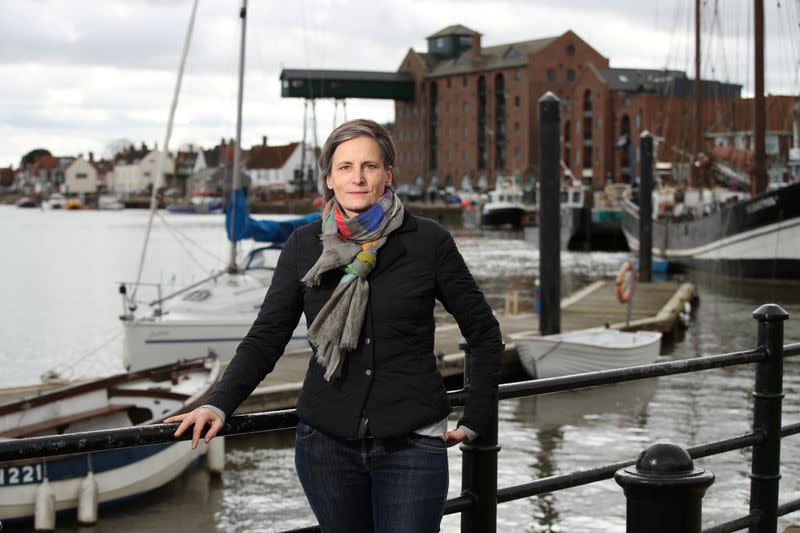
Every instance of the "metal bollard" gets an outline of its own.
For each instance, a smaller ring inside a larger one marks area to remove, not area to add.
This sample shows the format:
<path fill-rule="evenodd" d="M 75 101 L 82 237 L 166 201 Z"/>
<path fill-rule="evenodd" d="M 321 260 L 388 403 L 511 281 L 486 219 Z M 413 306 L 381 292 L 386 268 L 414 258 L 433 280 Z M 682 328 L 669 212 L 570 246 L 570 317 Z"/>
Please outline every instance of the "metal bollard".
<path fill-rule="evenodd" d="M 471 511 L 463 511 L 461 518 L 461 533 L 494 533 L 496 529 L 497 503 L 497 475 L 498 455 L 500 448 L 498 444 L 498 422 L 497 399 L 495 399 L 494 408 L 489 426 L 491 430 L 486 434 L 481 434 L 474 441 L 462 443 L 460 447 L 462 454 L 462 494 L 468 495 L 476 501 Z M 459 343 L 459 349 L 464 350 L 464 389 L 469 388 L 469 361 L 471 354 L 468 344 L 463 338 Z"/>
<path fill-rule="evenodd" d="M 782 399 L 784 326 L 783 322 L 789 318 L 788 313 L 777 304 L 765 304 L 753 312 L 753 316 L 758 322 L 757 345 L 766 349 L 768 353 L 767 359 L 757 364 L 753 396 L 754 400 L 753 413 L 753 432 L 763 434 L 764 440 L 754 445 L 752 451 L 750 506 L 751 513 L 759 515 L 760 519 L 758 524 L 750 528 L 751 533 L 769 533 L 777 531 L 778 503 L 780 472 L 780 454 L 782 414 Z"/>
<path fill-rule="evenodd" d="M 634 467 L 621 469 L 615 473 L 615 480 L 623 488 L 627 500 L 626 519 L 626 533 L 701 533 L 702 499 L 706 490 L 714 481 L 714 474 L 694 467 L 691 457 L 685 449 L 677 445 L 669 443 L 656 443 L 641 452 Z"/>

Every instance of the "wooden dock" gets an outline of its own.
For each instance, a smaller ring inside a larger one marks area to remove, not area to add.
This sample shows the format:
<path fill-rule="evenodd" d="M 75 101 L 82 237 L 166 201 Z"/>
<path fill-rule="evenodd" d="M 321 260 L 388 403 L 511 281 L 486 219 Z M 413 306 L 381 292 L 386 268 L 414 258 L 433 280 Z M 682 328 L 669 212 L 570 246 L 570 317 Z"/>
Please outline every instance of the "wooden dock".
<path fill-rule="evenodd" d="M 667 333 L 679 326 L 679 316 L 686 302 L 690 302 L 695 296 L 695 289 L 692 284 L 669 281 L 648 283 L 641 283 L 637 286 L 631 307 L 630 322 L 626 324 L 627 306 L 616 301 L 614 280 L 595 282 L 562 300 L 561 328 L 563 332 L 607 325 L 612 328 L 626 330 L 655 330 Z M 242 405 L 236 413 L 240 414 L 293 407 L 308 365 L 310 350 L 285 354 L 278 363 L 275 369 Z M 506 347 L 503 360 L 504 379 L 520 375 L 520 365 L 513 338 L 518 334 L 525 332 L 539 333 L 539 318 L 535 313 L 518 314 L 497 314 Z M 463 372 L 463 354 L 458 347 L 461 335 L 456 324 L 446 324 L 436 328 L 435 351 L 440 360 L 439 366 L 443 376 L 447 378 L 460 376 Z"/>
<path fill-rule="evenodd" d="M 641 283 L 637 286 L 631 309 L 630 322 L 626 324 L 627 306 L 616 301 L 613 280 L 595 282 L 562 300 L 561 328 L 563 332 L 607 325 L 611 328 L 633 330 L 649 329 L 668 333 L 678 326 L 678 318 L 686 303 L 695 297 L 695 288 L 691 283 L 665 282 Z M 241 414 L 294 407 L 309 361 L 310 349 L 285 354 L 279 361 L 275 369 L 242 405 L 237 412 Z M 520 375 L 521 369 L 514 343 L 514 336 L 524 332 L 538 333 L 539 317 L 532 313 L 513 314 L 497 313 L 506 346 L 503 361 L 504 380 L 509 380 Z M 442 376 L 457 383 L 463 372 L 463 353 L 457 348 L 462 335 L 456 324 L 443 324 L 436 328 L 435 348 Z M 33 396 L 57 386 L 55 383 L 0 389 L 0 404 L 29 396 Z"/>

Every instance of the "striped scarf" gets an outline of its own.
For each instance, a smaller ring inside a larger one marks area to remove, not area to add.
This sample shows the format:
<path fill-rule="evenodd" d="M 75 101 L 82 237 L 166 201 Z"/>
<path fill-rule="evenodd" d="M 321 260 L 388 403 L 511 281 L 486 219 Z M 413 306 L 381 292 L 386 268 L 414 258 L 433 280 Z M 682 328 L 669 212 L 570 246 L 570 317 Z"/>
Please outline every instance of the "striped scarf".
<path fill-rule="evenodd" d="M 377 203 L 364 212 L 349 219 L 333 197 L 323 208 L 321 237 L 323 248 L 321 256 L 301 280 L 309 286 L 318 286 L 323 273 L 332 270 L 342 268 L 344 273 L 332 295 L 317 315 L 308 330 L 309 341 L 314 346 L 316 359 L 325 369 L 325 379 L 329 381 L 333 377 L 340 377 L 345 355 L 357 347 L 364 320 L 369 293 L 369 284 L 366 278 L 376 263 L 378 250 L 384 245 L 389 234 L 401 225 L 405 209 L 398 198 L 388 187 Z"/>

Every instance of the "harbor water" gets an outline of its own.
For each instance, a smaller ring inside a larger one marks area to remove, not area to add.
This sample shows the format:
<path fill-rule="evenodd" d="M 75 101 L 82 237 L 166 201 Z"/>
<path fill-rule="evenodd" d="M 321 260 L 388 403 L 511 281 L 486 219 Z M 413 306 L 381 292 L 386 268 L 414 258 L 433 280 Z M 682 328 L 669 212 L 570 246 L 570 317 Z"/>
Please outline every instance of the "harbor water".
<path fill-rule="evenodd" d="M 34 384 L 46 373 L 61 379 L 77 379 L 122 371 L 119 282 L 135 280 L 145 236 L 148 212 L 46 211 L 0 206 L 2 274 L 0 278 L 0 387 Z M 547 476 L 635 458 L 641 449 L 660 440 L 691 446 L 749 432 L 752 416 L 753 367 L 749 366 L 707 371 L 568 393 L 500 402 L 499 488 Z M 226 471 L 220 480 L 211 480 L 201 468 L 193 469 L 168 486 L 129 503 L 101 510 L 98 525 L 78 528 L 73 516 L 59 517 L 57 531 L 106 532 L 270 532 L 305 526 L 314 522 L 293 470 L 293 432 L 283 431 L 227 438 Z M 800 284 L 757 283 L 689 273 L 685 278 L 696 284 L 700 300 L 689 327 L 663 340 L 662 361 L 753 348 L 757 325 L 750 313 L 763 303 L 776 302 L 791 314 L 785 326 L 787 343 L 800 341 Z M 141 280 L 160 283 L 166 292 L 200 279 L 226 264 L 229 248 L 219 215 L 164 215 L 154 221 Z M 624 532 L 625 500 L 621 488 L 611 481 L 503 504 L 498 508 L 498 532 Z M 521 232 L 465 230 L 454 231 L 461 252 L 492 306 L 502 313 L 505 291 L 519 290 L 521 312 L 533 310 L 533 289 L 539 266 L 539 251 L 523 241 Z M 704 500 L 703 525 L 707 527 L 748 513 L 750 451 L 745 449 L 697 461 L 697 465 L 717 475 Z M 567 294 L 595 279 L 613 279 L 626 254 L 563 252 L 561 294 Z M 800 439 L 790 436 L 782 445 L 781 502 L 800 497 Z M 787 360 L 785 371 L 784 423 L 800 421 L 800 360 Z M 450 496 L 460 492 L 460 450 L 450 448 Z M 444 517 L 443 532 L 459 532 L 459 516 Z M 800 512 L 779 520 L 779 530 L 800 521 Z M 28 531 L 30 527 L 6 526 L 4 531 Z M 140 299 L 152 298 L 156 293 L 141 292 Z"/>

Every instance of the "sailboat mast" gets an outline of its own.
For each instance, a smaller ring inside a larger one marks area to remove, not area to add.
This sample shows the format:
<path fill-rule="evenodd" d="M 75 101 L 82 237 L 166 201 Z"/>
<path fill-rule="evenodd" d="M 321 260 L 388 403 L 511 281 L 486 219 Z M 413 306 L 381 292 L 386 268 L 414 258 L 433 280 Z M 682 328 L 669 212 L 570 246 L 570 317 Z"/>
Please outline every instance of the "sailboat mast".
<path fill-rule="evenodd" d="M 753 140 L 754 144 L 752 173 L 751 178 L 751 194 L 755 196 L 766 191 L 768 183 L 766 167 L 765 144 L 765 123 L 766 119 L 764 89 L 764 15 L 763 0 L 754 0 L 754 20 L 755 26 L 754 33 L 755 41 L 754 45 L 755 51 L 754 65 L 755 69 L 754 78 L 755 82 L 754 87 L 755 91 L 754 100 L 754 131 Z"/>
<path fill-rule="evenodd" d="M 694 92 L 694 107 L 695 125 L 692 162 L 690 175 L 693 182 L 690 185 L 698 186 L 700 182 L 700 176 L 701 170 L 697 163 L 699 155 L 703 147 L 702 141 L 703 137 L 702 102 L 703 97 L 702 92 L 701 67 L 701 11 L 700 0 L 695 0 L 695 69 Z"/>
<path fill-rule="evenodd" d="M 241 177 L 240 173 L 241 161 L 241 135 L 242 115 L 243 87 L 245 56 L 246 28 L 246 22 L 247 0 L 243 0 L 240 11 L 241 25 L 240 56 L 238 78 L 237 112 L 236 133 L 232 174 L 231 196 L 229 201 L 233 201 L 234 192 L 238 190 L 241 186 Z M 232 239 L 231 244 L 230 258 L 228 269 L 231 273 L 237 271 L 236 253 L 237 245 L 236 241 Z"/>

